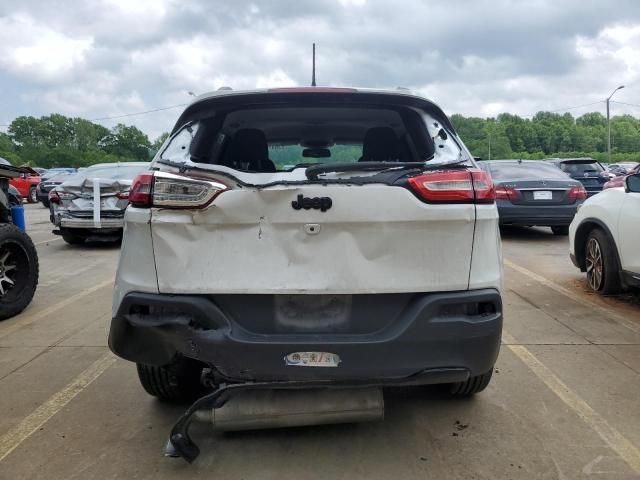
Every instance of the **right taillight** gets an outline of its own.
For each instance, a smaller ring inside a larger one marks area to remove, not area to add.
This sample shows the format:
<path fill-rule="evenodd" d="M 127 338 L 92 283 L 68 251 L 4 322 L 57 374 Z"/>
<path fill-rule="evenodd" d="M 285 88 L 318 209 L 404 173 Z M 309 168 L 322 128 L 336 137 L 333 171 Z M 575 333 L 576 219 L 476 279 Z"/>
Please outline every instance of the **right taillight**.
<path fill-rule="evenodd" d="M 573 186 L 569 191 L 568 195 L 569 199 L 573 200 L 586 199 L 587 197 L 587 193 L 584 187 L 582 186 Z"/>
<path fill-rule="evenodd" d="M 424 200 L 430 203 L 493 203 L 495 199 L 495 188 L 489 174 L 480 170 L 446 170 L 442 171 L 426 172 L 422 174 L 408 179 L 409 187 Z"/>
<path fill-rule="evenodd" d="M 189 177 L 163 172 L 145 172 L 138 175 L 133 182 L 129 194 L 129 201 L 131 205 L 141 208 L 155 207 L 172 208 L 203 208 L 210 204 L 218 194 L 228 189 L 226 185 L 219 182 Z"/>

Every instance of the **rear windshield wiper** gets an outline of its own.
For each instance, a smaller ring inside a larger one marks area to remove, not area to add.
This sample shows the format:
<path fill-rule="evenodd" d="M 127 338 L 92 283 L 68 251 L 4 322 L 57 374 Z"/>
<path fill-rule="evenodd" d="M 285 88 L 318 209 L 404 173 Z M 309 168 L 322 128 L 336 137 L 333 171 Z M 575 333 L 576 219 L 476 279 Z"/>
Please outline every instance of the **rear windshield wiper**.
<path fill-rule="evenodd" d="M 383 171 L 412 169 L 435 170 L 442 168 L 466 168 L 470 166 L 465 159 L 450 162 L 436 163 L 431 165 L 427 162 L 369 162 L 346 163 L 324 164 L 319 164 L 308 167 L 304 172 L 308 180 L 317 180 L 319 175 L 331 172 L 373 171 Z"/>
<path fill-rule="evenodd" d="M 306 168 L 305 173 L 308 180 L 317 180 L 319 175 L 331 172 L 344 172 L 367 171 L 374 171 L 411 168 L 421 168 L 425 167 L 425 162 L 358 162 L 354 163 L 317 164 Z"/>

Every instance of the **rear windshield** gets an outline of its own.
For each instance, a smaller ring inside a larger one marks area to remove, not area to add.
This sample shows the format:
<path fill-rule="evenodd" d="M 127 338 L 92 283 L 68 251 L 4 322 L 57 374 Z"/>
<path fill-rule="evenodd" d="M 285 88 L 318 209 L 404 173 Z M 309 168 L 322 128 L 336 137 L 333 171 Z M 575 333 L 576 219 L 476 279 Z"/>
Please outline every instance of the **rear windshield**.
<path fill-rule="evenodd" d="M 552 165 L 539 161 L 541 162 L 504 162 L 486 163 L 494 180 L 567 180 L 567 175 Z"/>
<path fill-rule="evenodd" d="M 570 162 L 564 163 L 560 163 L 560 169 L 570 175 L 575 175 L 582 176 L 586 173 L 599 173 L 605 170 L 603 168 L 599 163 L 595 161 L 588 163 L 574 163 Z"/>
<path fill-rule="evenodd" d="M 374 105 L 348 106 L 303 105 L 267 106 L 218 112 L 213 116 L 184 128 L 170 140 L 160 155 L 163 160 L 184 161 L 221 165 L 242 171 L 263 173 L 289 170 L 316 164 L 371 162 L 448 162 L 460 159 L 463 153 L 455 139 L 434 119 L 422 111 L 408 107 L 378 106 Z"/>

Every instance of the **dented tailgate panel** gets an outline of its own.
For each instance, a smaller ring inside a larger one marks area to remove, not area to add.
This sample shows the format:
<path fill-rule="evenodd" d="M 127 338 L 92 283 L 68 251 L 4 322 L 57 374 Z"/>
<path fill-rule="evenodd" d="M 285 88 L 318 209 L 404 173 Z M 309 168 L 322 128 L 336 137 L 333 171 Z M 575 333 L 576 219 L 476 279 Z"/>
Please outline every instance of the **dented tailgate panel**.
<path fill-rule="evenodd" d="M 234 189 L 222 194 L 205 210 L 179 210 L 153 209 L 150 218 L 160 293 L 360 293 L 450 291 L 468 289 L 475 214 L 475 205 L 432 205 L 421 202 L 407 189 L 382 185 L 351 186 L 347 185 L 316 185 L 288 186 L 281 185 L 262 189 Z M 310 200 L 306 204 L 315 208 L 296 208 L 301 196 Z"/>

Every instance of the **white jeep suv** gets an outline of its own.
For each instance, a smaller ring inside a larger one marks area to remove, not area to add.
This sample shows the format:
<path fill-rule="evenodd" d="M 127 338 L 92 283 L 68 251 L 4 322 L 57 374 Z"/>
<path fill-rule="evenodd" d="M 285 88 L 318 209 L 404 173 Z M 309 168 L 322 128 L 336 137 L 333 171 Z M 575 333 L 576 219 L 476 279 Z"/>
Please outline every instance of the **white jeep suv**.
<path fill-rule="evenodd" d="M 471 395 L 486 388 L 499 350 L 502 329 L 501 254 L 494 186 L 488 174 L 478 169 L 443 111 L 434 103 L 401 90 L 395 92 L 315 87 L 242 92 L 224 91 L 198 97 L 183 113 L 146 174 L 140 174 L 131 187 L 116 282 L 109 345 L 116 354 L 137 364 L 141 383 L 150 394 L 167 399 L 185 398 L 218 386 L 304 387 L 370 385 L 389 386 L 446 383 L 454 395 Z M 191 445 L 179 431 L 170 438 L 181 456 L 192 459 Z"/>
<path fill-rule="evenodd" d="M 570 227 L 570 256 L 574 264 L 587 274 L 587 283 L 592 290 L 602 294 L 613 294 L 628 288 L 640 288 L 640 252 L 638 240 L 640 236 L 640 173 L 626 177 L 624 187 L 606 189 L 601 193 L 588 199 L 577 213 Z"/>

